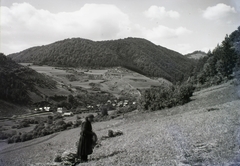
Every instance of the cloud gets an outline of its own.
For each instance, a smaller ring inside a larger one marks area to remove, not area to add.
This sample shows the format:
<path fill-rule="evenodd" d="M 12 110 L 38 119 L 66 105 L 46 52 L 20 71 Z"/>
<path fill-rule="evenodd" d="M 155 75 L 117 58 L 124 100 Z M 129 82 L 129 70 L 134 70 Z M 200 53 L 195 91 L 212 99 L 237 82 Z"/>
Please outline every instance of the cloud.
<path fill-rule="evenodd" d="M 181 39 L 192 33 L 192 31 L 184 27 L 180 26 L 175 28 L 171 28 L 161 25 L 151 28 L 147 28 L 140 24 L 132 23 L 128 15 L 123 12 L 117 7 L 115 5 L 97 4 L 86 4 L 76 11 L 70 12 L 65 12 L 53 13 L 47 10 L 38 9 L 27 3 L 15 3 L 10 7 L 1 6 L 1 11 L 1 51 L 6 54 L 8 54 L 24 50 L 30 47 L 48 44 L 56 41 L 74 37 L 79 37 L 94 40 L 108 40 L 129 37 L 137 37 L 144 38 L 153 42 L 158 45 L 161 45 L 173 49 L 172 44 L 176 43 L 176 39 Z M 172 11 L 165 11 L 165 8 L 157 8 L 157 9 L 162 11 L 161 15 L 165 17 L 178 18 L 179 14 Z"/>
<path fill-rule="evenodd" d="M 232 16 L 232 14 L 236 13 L 236 11 L 234 7 L 228 6 L 226 4 L 220 3 L 215 6 L 211 7 L 207 7 L 207 9 L 203 11 L 203 17 L 209 20 L 217 20 L 227 18 L 231 16 Z"/>
<path fill-rule="evenodd" d="M 27 48 L 34 45 L 38 45 L 47 44 L 55 41 L 73 37 L 79 37 L 86 38 L 94 40 L 98 40 L 113 39 L 122 35 L 122 33 L 127 31 L 131 24 L 128 15 L 127 15 L 114 5 L 96 4 L 86 4 L 78 10 L 73 12 L 68 12 L 52 13 L 46 10 L 41 9 L 37 9 L 28 3 L 14 3 L 10 8 L 2 6 L 1 9 L 2 18 L 1 23 L 1 42 L 2 48 L 0 49 L 9 53 L 7 50 L 18 51 L 20 46 Z"/>
<path fill-rule="evenodd" d="M 153 5 L 155 6 L 152 6 L 146 11 L 144 13 L 145 16 L 151 19 L 162 19 L 167 17 L 177 19 L 181 16 L 180 15 L 178 12 L 170 10 L 171 11 L 166 11 L 165 7 L 160 7 Z"/>
<path fill-rule="evenodd" d="M 188 28 L 183 27 L 179 27 L 175 29 L 160 25 L 151 29 L 147 30 L 146 31 L 145 33 L 147 38 L 150 40 L 155 40 L 160 38 L 163 39 L 175 38 L 185 35 L 191 34 L 192 32 L 193 31 L 186 29 Z"/>

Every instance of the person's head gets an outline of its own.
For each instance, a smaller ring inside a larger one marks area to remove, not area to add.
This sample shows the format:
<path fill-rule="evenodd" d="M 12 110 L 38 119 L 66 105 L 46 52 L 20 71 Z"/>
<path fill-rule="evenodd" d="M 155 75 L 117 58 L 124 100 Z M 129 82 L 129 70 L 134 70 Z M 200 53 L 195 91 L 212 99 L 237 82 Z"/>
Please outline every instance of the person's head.
<path fill-rule="evenodd" d="M 94 115 L 93 114 L 89 114 L 86 118 L 88 121 L 93 122 L 94 118 Z"/>

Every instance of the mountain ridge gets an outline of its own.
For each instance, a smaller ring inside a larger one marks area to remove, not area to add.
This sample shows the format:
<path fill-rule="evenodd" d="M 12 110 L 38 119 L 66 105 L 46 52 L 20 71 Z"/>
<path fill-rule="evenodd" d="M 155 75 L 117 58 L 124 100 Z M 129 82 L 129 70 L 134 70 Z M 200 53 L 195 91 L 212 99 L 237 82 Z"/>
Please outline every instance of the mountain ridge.
<path fill-rule="evenodd" d="M 139 38 L 128 38 L 115 40 L 99 41 L 93 41 L 88 39 L 76 38 L 72 38 L 70 39 L 66 39 L 49 44 L 49 45 L 33 47 L 22 51 L 21 52 L 8 55 L 10 57 L 15 61 L 24 63 L 29 62 L 37 64 L 54 66 L 83 67 L 91 68 L 112 67 L 121 66 L 140 73 L 150 77 L 162 77 L 172 82 L 176 82 L 187 78 L 189 72 L 194 64 L 194 62 L 185 57 L 181 54 L 175 51 L 156 45 L 145 39 Z"/>

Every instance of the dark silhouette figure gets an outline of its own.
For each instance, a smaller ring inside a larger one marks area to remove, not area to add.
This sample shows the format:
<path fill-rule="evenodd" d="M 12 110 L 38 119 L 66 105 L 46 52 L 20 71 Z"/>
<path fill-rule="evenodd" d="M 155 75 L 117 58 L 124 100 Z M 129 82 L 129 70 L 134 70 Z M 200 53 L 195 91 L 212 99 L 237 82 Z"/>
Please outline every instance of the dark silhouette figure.
<path fill-rule="evenodd" d="M 93 150 L 93 143 L 94 145 L 93 138 L 94 132 L 92 131 L 92 127 L 91 122 L 93 122 L 94 117 L 91 113 L 90 115 L 88 115 L 83 123 L 82 122 L 81 128 L 80 137 L 77 150 L 77 156 L 80 160 L 81 158 L 81 162 L 87 162 L 88 160 L 88 155 L 92 154 Z"/>

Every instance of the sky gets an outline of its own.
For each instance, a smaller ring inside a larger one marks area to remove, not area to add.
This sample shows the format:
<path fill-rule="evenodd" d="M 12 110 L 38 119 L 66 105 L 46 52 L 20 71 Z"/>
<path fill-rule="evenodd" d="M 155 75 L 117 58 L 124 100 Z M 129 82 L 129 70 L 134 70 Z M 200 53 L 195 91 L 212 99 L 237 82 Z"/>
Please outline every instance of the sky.
<path fill-rule="evenodd" d="M 225 36 L 230 34 L 240 26 L 240 0 L 140 0 L 46 0 L 0 0 L 1 4 L 0 13 L 1 28 L 0 47 L 0 51 L 6 55 L 24 50 L 31 47 L 46 45 L 61 40 L 69 38 L 82 38 L 96 41 L 122 39 L 129 37 L 143 38 L 148 40 L 157 45 L 159 45 L 178 52 L 182 54 L 186 54 L 198 50 L 207 52 L 213 49 L 224 40 Z"/>

